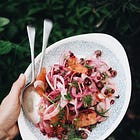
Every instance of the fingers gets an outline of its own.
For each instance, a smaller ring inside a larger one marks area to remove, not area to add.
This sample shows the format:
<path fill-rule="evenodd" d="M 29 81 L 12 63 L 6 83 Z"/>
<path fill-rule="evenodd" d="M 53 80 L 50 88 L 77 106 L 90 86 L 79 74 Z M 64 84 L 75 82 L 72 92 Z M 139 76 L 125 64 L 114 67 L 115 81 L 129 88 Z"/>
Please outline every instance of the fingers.
<path fill-rule="evenodd" d="M 21 92 L 21 90 L 24 86 L 25 82 L 25 78 L 26 79 L 24 74 L 20 74 L 19 78 L 13 83 L 11 90 L 9 94 L 11 95 L 11 94 L 19 97 Z"/>

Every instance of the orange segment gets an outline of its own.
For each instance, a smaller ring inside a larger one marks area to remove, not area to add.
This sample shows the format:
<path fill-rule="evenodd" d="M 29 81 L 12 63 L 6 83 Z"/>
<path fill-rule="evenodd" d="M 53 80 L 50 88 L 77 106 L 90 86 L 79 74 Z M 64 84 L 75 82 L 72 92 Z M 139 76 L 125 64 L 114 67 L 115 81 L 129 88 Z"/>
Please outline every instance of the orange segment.
<path fill-rule="evenodd" d="M 36 80 L 40 80 L 44 82 L 45 84 L 46 80 L 46 68 L 44 66 L 41 70 L 41 71 L 37 77 Z"/>
<path fill-rule="evenodd" d="M 46 69 L 44 66 L 41 70 L 41 71 L 37 77 L 36 76 L 36 81 L 39 80 L 43 82 L 43 86 L 38 86 L 37 85 L 36 90 L 41 97 L 45 92 L 44 90 L 46 89 L 42 87 L 46 87 L 47 86 L 46 83 Z"/>
<path fill-rule="evenodd" d="M 41 97 L 44 93 L 44 90 L 40 87 L 38 86 L 35 88 L 37 92 Z"/>
<path fill-rule="evenodd" d="M 93 111 L 89 113 L 80 113 L 77 119 L 77 121 L 75 121 L 75 124 L 77 128 L 83 127 L 95 124 L 97 122 L 96 117 L 96 113 Z"/>
<path fill-rule="evenodd" d="M 82 65 L 78 63 L 77 59 L 74 57 L 70 57 L 67 62 L 69 68 L 74 71 L 80 73 L 85 73 L 89 70 L 87 68 Z"/>

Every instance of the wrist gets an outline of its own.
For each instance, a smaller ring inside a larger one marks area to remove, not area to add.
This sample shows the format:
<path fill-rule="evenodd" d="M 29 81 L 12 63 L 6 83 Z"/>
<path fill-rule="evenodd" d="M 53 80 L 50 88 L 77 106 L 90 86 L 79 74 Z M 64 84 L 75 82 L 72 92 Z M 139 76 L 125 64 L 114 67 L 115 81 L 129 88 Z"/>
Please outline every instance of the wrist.
<path fill-rule="evenodd" d="M 8 134 L 3 130 L 0 128 L 0 140 L 6 140 L 4 139 L 8 138 Z"/>

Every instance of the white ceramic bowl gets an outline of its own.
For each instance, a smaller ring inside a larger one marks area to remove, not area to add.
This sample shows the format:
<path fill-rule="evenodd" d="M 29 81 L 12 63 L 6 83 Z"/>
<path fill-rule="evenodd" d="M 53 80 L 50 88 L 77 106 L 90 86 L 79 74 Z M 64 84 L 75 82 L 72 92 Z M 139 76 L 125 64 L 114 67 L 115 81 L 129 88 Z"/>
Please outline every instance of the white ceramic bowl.
<path fill-rule="evenodd" d="M 97 125 L 89 136 L 87 140 L 103 140 L 109 136 L 115 129 L 118 126 L 125 114 L 130 100 L 131 92 L 131 78 L 130 69 L 128 61 L 127 56 L 124 49 L 120 43 L 113 37 L 109 35 L 105 34 L 97 33 L 92 33 L 90 34 L 86 34 L 70 37 L 57 42 L 53 44 L 46 49 L 44 64 L 44 65 L 48 71 L 51 65 L 52 67 L 54 63 L 59 63 L 60 56 L 64 53 L 62 52 L 67 52 L 71 50 L 76 56 L 85 57 L 91 55 L 94 51 L 98 49 L 102 50 L 103 54 L 102 53 L 102 58 L 107 61 L 110 66 L 117 70 L 117 77 L 115 77 L 115 82 L 117 86 L 117 90 L 119 95 L 121 97 L 114 102 L 116 103 L 112 105 L 110 111 L 111 114 L 109 118 L 105 121 Z M 21 111 L 18 122 L 21 135 L 23 139 L 24 140 L 48 140 L 48 138 L 40 133 L 39 129 L 35 127 L 34 126 L 31 122 L 29 122 L 24 113 L 22 109 L 21 110 Z M 31 71 L 31 66 L 29 66 L 26 71 L 25 73 L 27 78 L 27 82 L 30 81 Z M 40 53 L 35 60 L 36 62 L 36 74 L 39 65 Z M 56 140 L 53 137 L 52 140 Z"/>

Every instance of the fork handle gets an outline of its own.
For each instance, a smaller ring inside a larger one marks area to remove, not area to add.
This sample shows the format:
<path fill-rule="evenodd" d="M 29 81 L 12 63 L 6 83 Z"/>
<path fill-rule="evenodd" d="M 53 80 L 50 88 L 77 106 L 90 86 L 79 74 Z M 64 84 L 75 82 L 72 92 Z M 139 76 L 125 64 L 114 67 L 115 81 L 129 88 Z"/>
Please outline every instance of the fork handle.
<path fill-rule="evenodd" d="M 38 74 L 39 74 L 42 68 L 44 57 L 46 47 L 48 43 L 48 39 L 51 31 L 52 29 L 52 23 L 49 19 L 45 19 L 44 21 L 43 30 L 43 42 L 42 47 L 41 58 L 39 67 Z"/>
<path fill-rule="evenodd" d="M 29 40 L 31 55 L 31 72 L 32 74 L 31 81 L 32 83 L 35 79 L 35 66 L 34 55 L 34 51 L 35 37 L 35 28 L 29 25 L 27 25 L 27 31 Z"/>

